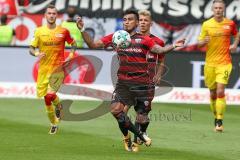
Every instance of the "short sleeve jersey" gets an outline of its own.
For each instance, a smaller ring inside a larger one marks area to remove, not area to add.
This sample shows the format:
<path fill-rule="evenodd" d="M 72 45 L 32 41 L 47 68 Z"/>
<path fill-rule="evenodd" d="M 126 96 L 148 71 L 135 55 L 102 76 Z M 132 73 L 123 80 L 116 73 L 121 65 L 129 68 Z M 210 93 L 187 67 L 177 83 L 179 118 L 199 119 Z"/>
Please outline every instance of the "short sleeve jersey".
<path fill-rule="evenodd" d="M 207 45 L 206 60 L 206 64 L 212 66 L 220 66 L 225 65 L 231 63 L 231 57 L 229 49 L 231 41 L 231 36 L 236 36 L 237 34 L 237 30 L 236 25 L 233 21 L 226 18 L 221 22 L 217 22 L 214 18 L 211 18 L 203 23 L 202 27 L 201 32 L 198 39 L 201 40 L 205 39 L 206 35 L 210 37 L 210 41 Z"/>
<path fill-rule="evenodd" d="M 69 31 L 66 29 L 60 26 L 58 26 L 54 29 L 50 29 L 46 26 L 38 27 L 35 31 L 34 37 L 30 44 L 30 45 L 34 47 L 39 48 L 39 51 L 44 53 L 47 55 L 40 60 L 39 70 L 45 70 L 47 69 L 48 71 L 53 70 L 63 64 L 64 60 L 64 54 L 65 42 L 71 44 L 75 41 L 74 40 L 70 35 Z"/>

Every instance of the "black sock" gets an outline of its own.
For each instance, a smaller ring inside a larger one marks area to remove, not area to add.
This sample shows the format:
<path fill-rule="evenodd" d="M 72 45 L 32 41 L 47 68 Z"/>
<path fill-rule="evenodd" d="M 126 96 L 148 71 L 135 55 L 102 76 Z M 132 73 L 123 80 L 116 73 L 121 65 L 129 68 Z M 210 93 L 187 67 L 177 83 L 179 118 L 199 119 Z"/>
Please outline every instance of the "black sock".
<path fill-rule="evenodd" d="M 135 125 L 136 129 L 140 130 L 140 124 L 136 121 L 135 120 Z M 134 141 L 133 142 L 137 143 L 137 136 L 138 135 L 134 134 Z"/>
<path fill-rule="evenodd" d="M 142 132 L 146 132 L 147 128 L 149 124 L 149 122 L 147 122 L 140 124 L 141 133 Z"/>
<path fill-rule="evenodd" d="M 117 118 L 116 116 L 117 122 L 118 120 L 119 127 L 121 131 L 124 136 L 127 136 L 128 132 L 128 128 L 126 126 L 126 117 L 124 112 L 121 112 L 118 116 Z"/>
<path fill-rule="evenodd" d="M 223 123 L 222 119 L 217 119 L 216 121 L 216 125 L 220 127 L 221 125 L 222 127 Z"/>
<path fill-rule="evenodd" d="M 120 130 L 121 130 L 124 136 L 127 136 L 128 132 L 128 130 L 132 132 L 134 135 L 138 136 L 141 140 L 145 141 L 140 132 L 134 125 L 131 121 L 129 117 L 128 117 L 126 113 L 122 112 L 118 115 L 118 117 L 117 118 Z"/>

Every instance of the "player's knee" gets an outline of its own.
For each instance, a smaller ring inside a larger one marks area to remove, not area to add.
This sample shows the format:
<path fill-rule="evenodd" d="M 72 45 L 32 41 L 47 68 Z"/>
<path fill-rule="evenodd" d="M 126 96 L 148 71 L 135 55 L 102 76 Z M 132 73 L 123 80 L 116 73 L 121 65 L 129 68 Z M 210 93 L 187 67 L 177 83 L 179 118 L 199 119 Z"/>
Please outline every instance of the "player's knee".
<path fill-rule="evenodd" d="M 44 96 L 45 103 L 47 106 L 51 105 L 53 100 L 56 98 L 56 94 L 54 93 L 50 93 L 52 94 L 46 94 L 48 95 Z"/>
<path fill-rule="evenodd" d="M 141 124 L 149 122 L 150 119 L 149 118 L 147 113 L 140 114 L 138 113 L 136 117 L 136 122 L 137 122 Z"/>
<path fill-rule="evenodd" d="M 45 103 L 47 106 L 51 105 L 51 95 L 47 94 L 48 95 L 44 96 Z"/>
<path fill-rule="evenodd" d="M 225 97 L 225 95 L 224 90 L 219 90 L 221 91 L 217 91 L 217 98 L 221 98 Z"/>
<path fill-rule="evenodd" d="M 210 92 L 210 98 L 212 99 L 216 99 L 217 98 L 217 94 L 216 91 L 214 92 Z"/>
<path fill-rule="evenodd" d="M 111 113 L 114 117 L 117 117 L 119 113 L 123 112 L 124 108 L 124 106 L 120 103 L 113 103 L 110 108 L 112 109 L 110 111 Z"/>

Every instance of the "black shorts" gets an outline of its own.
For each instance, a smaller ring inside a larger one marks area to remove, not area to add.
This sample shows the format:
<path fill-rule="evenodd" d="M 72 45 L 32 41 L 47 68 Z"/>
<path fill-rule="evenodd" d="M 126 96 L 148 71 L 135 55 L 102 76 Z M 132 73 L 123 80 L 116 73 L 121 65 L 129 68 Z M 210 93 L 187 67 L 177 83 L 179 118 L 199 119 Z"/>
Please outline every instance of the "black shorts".
<path fill-rule="evenodd" d="M 120 102 L 121 103 L 124 105 L 126 105 L 129 107 L 134 106 L 135 111 L 139 113 L 148 113 L 151 109 L 151 102 L 154 97 L 154 91 L 155 87 L 153 85 L 135 84 L 121 82 L 117 82 L 115 89 L 112 96 L 112 103 Z"/>

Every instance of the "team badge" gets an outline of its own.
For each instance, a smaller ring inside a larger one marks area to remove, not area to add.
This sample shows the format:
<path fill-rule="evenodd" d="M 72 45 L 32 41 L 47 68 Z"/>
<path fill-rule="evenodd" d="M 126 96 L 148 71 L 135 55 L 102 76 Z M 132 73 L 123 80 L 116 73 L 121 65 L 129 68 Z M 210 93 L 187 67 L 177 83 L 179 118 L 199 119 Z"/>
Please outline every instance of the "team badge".
<path fill-rule="evenodd" d="M 137 43 L 139 43 L 143 40 L 141 39 L 135 39 L 136 44 Z"/>
<path fill-rule="evenodd" d="M 149 106 L 149 101 L 144 101 L 144 105 L 146 106 Z"/>

